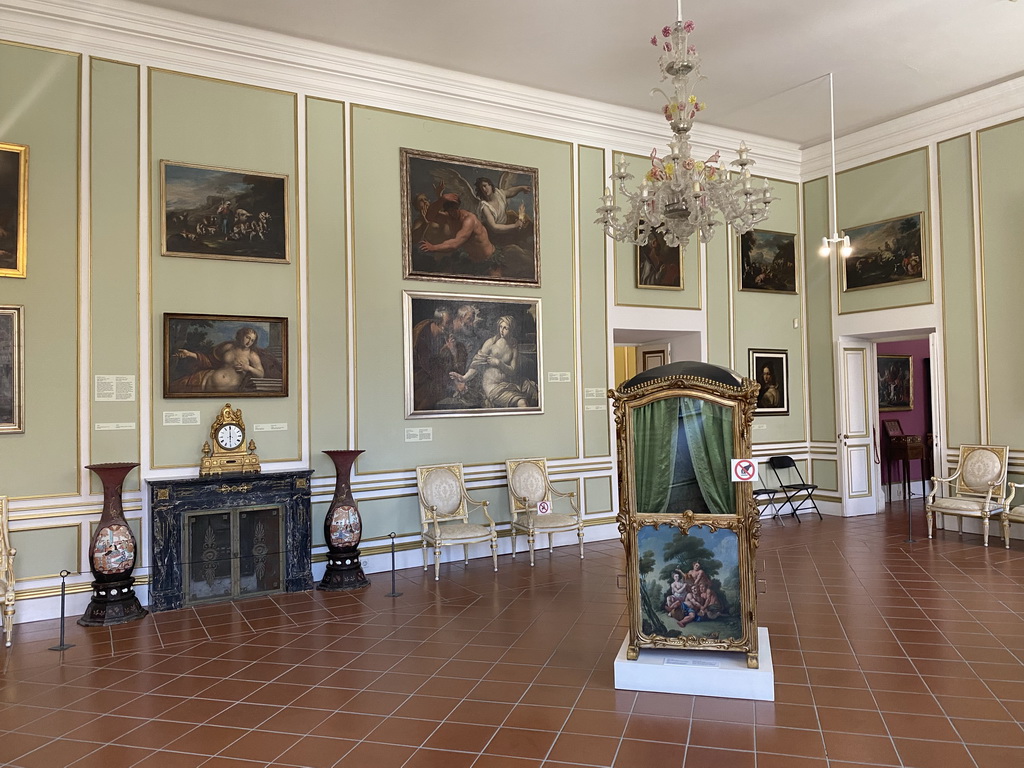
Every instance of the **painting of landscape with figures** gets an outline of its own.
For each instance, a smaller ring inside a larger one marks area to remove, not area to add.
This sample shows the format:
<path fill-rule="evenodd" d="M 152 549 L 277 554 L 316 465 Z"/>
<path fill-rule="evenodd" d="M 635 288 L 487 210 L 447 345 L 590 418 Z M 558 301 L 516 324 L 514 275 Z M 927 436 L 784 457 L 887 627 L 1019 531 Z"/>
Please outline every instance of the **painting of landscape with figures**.
<path fill-rule="evenodd" d="M 673 638 L 706 638 L 714 641 L 743 638 L 739 547 L 739 538 L 736 531 L 724 528 L 712 531 L 709 525 L 694 525 L 685 531 L 671 524 L 649 525 L 640 527 L 637 536 L 643 635 Z"/>

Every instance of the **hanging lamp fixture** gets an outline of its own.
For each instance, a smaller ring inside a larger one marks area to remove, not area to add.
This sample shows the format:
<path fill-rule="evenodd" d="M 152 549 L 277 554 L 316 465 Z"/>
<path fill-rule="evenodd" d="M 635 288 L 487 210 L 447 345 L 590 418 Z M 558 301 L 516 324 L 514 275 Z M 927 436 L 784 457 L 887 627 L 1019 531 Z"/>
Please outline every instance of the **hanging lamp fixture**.
<path fill-rule="evenodd" d="M 669 246 L 685 246 L 695 232 L 705 244 L 713 238 L 715 226 L 721 225 L 718 214 L 740 235 L 768 218 L 768 207 L 774 199 L 767 178 L 760 189 L 753 188 L 751 172 L 754 163 L 744 142 L 739 143 L 738 158 L 730 164 L 735 170 L 728 169 L 717 151 L 704 161 L 695 160 L 691 155 L 690 132 L 697 113 L 705 110 L 705 104 L 696 100 L 695 86 L 703 77 L 700 73 L 700 57 L 689 39 L 695 23 L 682 20 L 682 0 L 677 0 L 677 21 L 650 39 L 652 44 L 663 49 L 659 63 L 663 80 L 669 81 L 669 89 L 655 88 L 650 93 L 660 93 L 667 101 L 662 110 L 673 134 L 667 155 L 659 157 L 656 149 L 651 152 L 651 166 L 634 192 L 629 190 L 625 183 L 634 178 L 628 169 L 628 161 L 620 159 L 609 179 L 595 222 L 603 225 L 605 233 L 614 240 L 639 245 L 646 244 L 654 229 L 661 229 Z M 622 201 L 628 201 L 629 209 L 624 213 L 616 203 L 612 188 Z"/>
<path fill-rule="evenodd" d="M 830 185 L 829 191 L 831 199 L 832 225 L 837 228 L 836 152 L 835 147 L 835 124 L 834 101 L 833 72 L 828 73 L 830 103 L 831 146 L 831 168 L 829 181 Z M 833 229 L 832 237 L 822 237 L 822 244 L 819 249 L 819 255 L 827 259 L 831 254 L 833 245 L 838 245 L 839 255 L 844 258 L 851 256 L 853 252 L 849 237 L 844 234 L 841 236 L 837 230 Z"/>

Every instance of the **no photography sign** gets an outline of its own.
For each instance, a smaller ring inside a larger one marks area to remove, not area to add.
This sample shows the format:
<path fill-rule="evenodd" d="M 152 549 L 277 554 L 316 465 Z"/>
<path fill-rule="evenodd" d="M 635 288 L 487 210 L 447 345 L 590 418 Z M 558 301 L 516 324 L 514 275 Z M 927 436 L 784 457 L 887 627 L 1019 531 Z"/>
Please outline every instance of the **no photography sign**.
<path fill-rule="evenodd" d="M 751 481 L 756 477 L 757 469 L 755 462 L 750 459 L 732 459 L 732 482 L 746 482 Z"/>

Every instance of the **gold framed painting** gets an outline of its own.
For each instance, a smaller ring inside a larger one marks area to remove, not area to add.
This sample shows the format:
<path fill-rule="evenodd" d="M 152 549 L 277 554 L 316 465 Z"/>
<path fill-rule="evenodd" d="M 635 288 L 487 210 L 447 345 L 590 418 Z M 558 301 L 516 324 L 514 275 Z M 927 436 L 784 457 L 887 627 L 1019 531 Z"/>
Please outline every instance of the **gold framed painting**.
<path fill-rule="evenodd" d="M 402 229 L 403 235 L 403 277 L 411 279 L 489 284 L 505 284 L 540 287 L 540 254 L 538 169 L 529 167 L 402 148 L 400 154 Z"/>
<path fill-rule="evenodd" d="M 26 278 L 27 254 L 28 157 L 28 146 L 0 142 L 0 277 Z"/>
<path fill-rule="evenodd" d="M 24 418 L 24 307 L 13 305 L 0 306 L 0 433 L 21 433 L 25 431 Z"/>
<path fill-rule="evenodd" d="M 923 211 L 902 216 L 846 229 L 843 233 L 850 238 L 852 253 L 849 257 L 839 260 L 844 292 L 925 280 Z"/>
<path fill-rule="evenodd" d="M 228 394 L 232 397 L 286 397 L 288 393 L 288 319 L 284 317 L 265 317 L 164 313 L 163 394 L 164 398 L 221 398 Z"/>
<path fill-rule="evenodd" d="M 161 255 L 167 256 L 277 263 L 289 263 L 288 177 L 284 175 L 172 162 L 160 160 L 161 209 Z"/>
<path fill-rule="evenodd" d="M 663 229 L 659 227 L 651 231 L 646 244 L 636 246 L 636 284 L 638 288 L 680 290 L 684 289 L 683 274 L 683 250 L 681 246 L 671 247 L 667 245 Z"/>
<path fill-rule="evenodd" d="M 489 415 L 518 415 L 542 412 L 540 299 L 523 299 L 493 296 L 404 292 L 404 305 L 406 414 L 408 418 Z"/>

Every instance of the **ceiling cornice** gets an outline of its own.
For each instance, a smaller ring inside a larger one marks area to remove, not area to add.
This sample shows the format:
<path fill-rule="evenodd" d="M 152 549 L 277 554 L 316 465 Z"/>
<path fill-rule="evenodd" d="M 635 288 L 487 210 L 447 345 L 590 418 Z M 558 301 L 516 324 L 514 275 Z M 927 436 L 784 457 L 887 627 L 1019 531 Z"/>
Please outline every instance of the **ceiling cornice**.
<path fill-rule="evenodd" d="M 655 106 L 649 113 L 381 56 L 363 53 L 228 23 L 215 22 L 121 0 L 0 0 L 0 35 L 8 40 L 222 79 L 391 110 L 467 123 L 648 156 L 655 146 L 662 152 L 671 135 Z M 799 178 L 800 151 L 795 144 L 706 125 L 694 126 L 691 142 L 697 157 L 721 150 L 728 161 L 742 139 L 750 146 L 760 174 L 791 181 Z"/>

